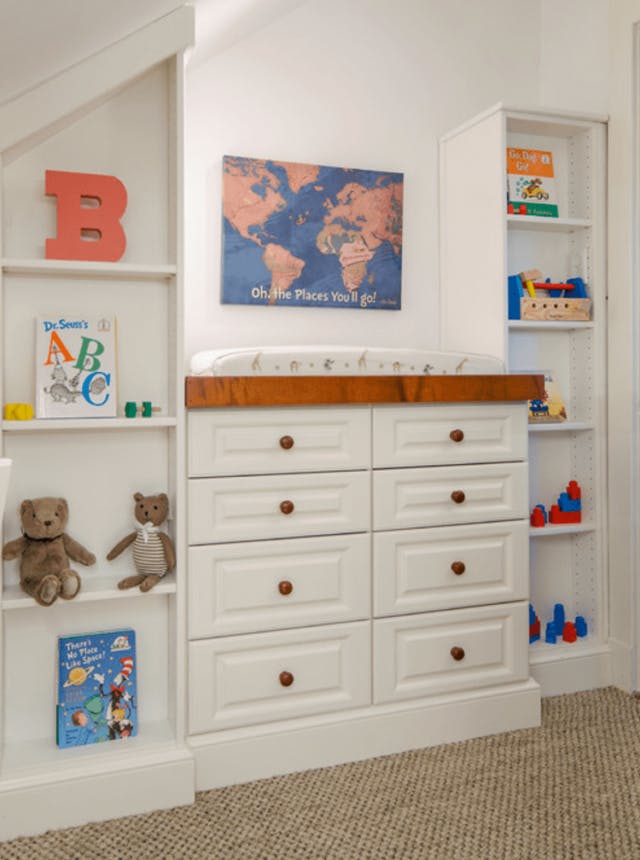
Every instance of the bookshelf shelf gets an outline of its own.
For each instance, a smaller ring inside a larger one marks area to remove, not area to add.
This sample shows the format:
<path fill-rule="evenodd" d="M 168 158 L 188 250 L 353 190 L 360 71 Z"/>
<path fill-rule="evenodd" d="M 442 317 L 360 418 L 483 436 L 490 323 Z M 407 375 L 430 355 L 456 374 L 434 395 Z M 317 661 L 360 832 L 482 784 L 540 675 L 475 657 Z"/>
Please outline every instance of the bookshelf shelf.
<path fill-rule="evenodd" d="M 106 575 L 92 575 L 92 568 L 85 568 L 80 565 L 79 572 L 82 577 L 82 590 L 74 599 L 73 603 L 83 603 L 119 599 L 149 598 L 147 594 L 142 593 L 139 589 L 120 590 L 117 586 L 117 577 Z M 2 606 L 3 610 L 31 609 L 35 611 L 48 611 L 37 605 L 32 598 L 23 591 L 19 585 L 10 585 L 3 590 L 2 599 Z M 176 594 L 176 578 L 174 573 L 165 576 L 153 589 L 153 595 Z"/>
<path fill-rule="evenodd" d="M 2 420 L 2 431 L 10 433 L 66 432 L 70 431 L 89 432 L 98 432 L 118 430 L 150 430 L 177 426 L 177 421 L 176 417 L 126 418 L 119 418 L 40 419 L 33 419 L 29 421 Z"/>
<path fill-rule="evenodd" d="M 37 275 L 50 276 L 95 278 L 118 279 L 137 279 L 170 280 L 177 274 L 177 267 L 173 265 L 165 265 L 71 261 L 3 258 L 1 263 L 3 272 L 9 274 L 31 276 Z"/>
<path fill-rule="evenodd" d="M 571 233 L 575 231 L 588 229 L 593 226 L 591 219 L 571 218 L 560 218 L 514 215 L 507 214 L 507 225 L 509 230 L 535 230 L 543 232 L 562 233 Z"/>

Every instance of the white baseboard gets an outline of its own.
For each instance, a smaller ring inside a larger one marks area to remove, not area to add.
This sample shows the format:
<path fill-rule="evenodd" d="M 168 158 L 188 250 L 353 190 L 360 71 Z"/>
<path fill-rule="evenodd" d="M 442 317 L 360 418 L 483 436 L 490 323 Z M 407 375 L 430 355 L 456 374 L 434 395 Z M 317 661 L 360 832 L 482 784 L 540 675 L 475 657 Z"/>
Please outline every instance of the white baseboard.
<path fill-rule="evenodd" d="M 303 770 L 339 764 L 523 728 L 540 725 L 540 691 L 537 683 L 530 681 L 474 694 L 433 698 L 430 702 L 406 703 L 402 706 L 368 708 L 317 719 L 310 718 L 191 737 L 189 741 L 196 761 L 196 790 L 210 789 Z"/>
<path fill-rule="evenodd" d="M 54 773 L 38 779 L 0 781 L 0 841 L 106 820 L 194 803 L 194 762 L 188 750 L 173 754 L 169 760 L 151 765 L 147 762 L 117 771 L 111 770 L 97 774 L 72 775 L 67 773 L 56 779 Z M 118 846 L 114 846 L 114 856 L 118 856 Z M 88 856 L 92 853 L 87 845 Z"/>
<path fill-rule="evenodd" d="M 632 648 L 627 644 L 613 638 L 608 641 L 611 652 L 611 661 L 612 683 L 613 685 L 630 693 L 637 689 L 637 683 L 634 666 L 634 654 Z"/>
<path fill-rule="evenodd" d="M 532 677 L 539 683 L 543 697 L 574 693 L 613 685 L 611 653 L 608 645 L 604 645 L 587 653 L 577 653 L 573 657 L 566 650 L 559 659 L 552 659 L 531 663 L 530 669 Z"/>

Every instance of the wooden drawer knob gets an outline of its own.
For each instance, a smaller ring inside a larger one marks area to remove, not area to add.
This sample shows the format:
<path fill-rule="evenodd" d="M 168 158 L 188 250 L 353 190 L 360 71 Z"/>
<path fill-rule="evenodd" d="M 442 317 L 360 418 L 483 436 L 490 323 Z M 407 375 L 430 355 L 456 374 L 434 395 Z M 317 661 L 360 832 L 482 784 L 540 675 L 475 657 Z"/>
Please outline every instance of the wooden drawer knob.
<path fill-rule="evenodd" d="M 466 497 L 464 492 L 460 490 L 456 490 L 451 493 L 451 498 L 454 503 L 459 504 L 463 503 Z"/>
<path fill-rule="evenodd" d="M 291 686 L 294 680 L 293 674 L 287 671 L 280 672 L 279 679 L 280 683 L 283 687 L 287 687 Z"/>
<path fill-rule="evenodd" d="M 286 596 L 290 594 L 293 590 L 293 586 L 291 582 L 286 580 L 284 580 L 279 582 L 278 589 L 281 595 Z"/>
<path fill-rule="evenodd" d="M 465 652 L 463 648 L 458 646 L 453 646 L 450 652 L 452 658 L 456 661 L 461 661 L 465 656 Z"/>
<path fill-rule="evenodd" d="M 451 564 L 451 569 L 454 574 L 458 576 L 463 575 L 466 569 L 464 562 L 456 561 Z"/>
<path fill-rule="evenodd" d="M 289 435 L 283 435 L 279 440 L 280 447 L 286 450 L 291 449 L 294 445 L 294 439 Z"/>
<path fill-rule="evenodd" d="M 456 443 L 463 441 L 464 437 L 464 432 L 459 429 L 453 429 L 449 435 L 451 440 Z"/>
<path fill-rule="evenodd" d="M 294 503 L 289 500 L 285 500 L 280 503 L 280 510 L 283 514 L 287 515 L 291 514 L 294 510 Z"/>

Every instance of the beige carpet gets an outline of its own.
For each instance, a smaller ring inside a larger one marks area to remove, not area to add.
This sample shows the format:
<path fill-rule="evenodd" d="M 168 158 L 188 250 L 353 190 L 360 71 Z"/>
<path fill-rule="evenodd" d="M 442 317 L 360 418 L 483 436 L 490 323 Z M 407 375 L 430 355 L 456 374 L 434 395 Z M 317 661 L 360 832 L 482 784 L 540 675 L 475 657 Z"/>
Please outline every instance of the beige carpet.
<path fill-rule="evenodd" d="M 334 860 L 491 860 L 527 858 L 539 860 L 640 860 L 640 700 L 612 688 L 544 700 L 542 728 L 513 733 L 273 779 L 199 794 L 195 806 L 82 827 L 0 845 L 0 860 L 135 860 L 206 858 L 210 860 L 312 860 L 330 858 Z"/>

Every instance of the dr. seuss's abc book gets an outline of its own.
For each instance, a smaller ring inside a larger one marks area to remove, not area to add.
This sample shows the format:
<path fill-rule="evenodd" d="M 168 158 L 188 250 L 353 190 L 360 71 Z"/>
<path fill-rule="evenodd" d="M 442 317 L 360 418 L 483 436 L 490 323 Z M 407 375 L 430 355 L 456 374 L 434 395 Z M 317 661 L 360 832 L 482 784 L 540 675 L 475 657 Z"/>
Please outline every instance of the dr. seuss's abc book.
<path fill-rule="evenodd" d="M 507 168 L 508 206 L 512 206 L 514 214 L 523 214 L 535 216 L 558 217 L 558 213 L 552 152 L 512 147 L 507 147 Z"/>
<path fill-rule="evenodd" d="M 38 316 L 36 323 L 36 417 L 41 418 L 108 417 L 116 417 L 116 319 L 112 316 Z"/>
<path fill-rule="evenodd" d="M 137 675 L 135 633 L 132 629 L 121 630 L 58 638 L 57 720 L 56 741 L 59 747 L 79 746 L 135 736 L 138 728 L 136 686 Z"/>

